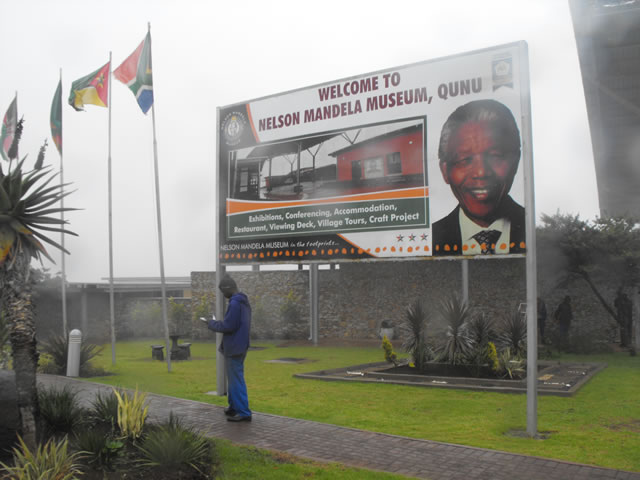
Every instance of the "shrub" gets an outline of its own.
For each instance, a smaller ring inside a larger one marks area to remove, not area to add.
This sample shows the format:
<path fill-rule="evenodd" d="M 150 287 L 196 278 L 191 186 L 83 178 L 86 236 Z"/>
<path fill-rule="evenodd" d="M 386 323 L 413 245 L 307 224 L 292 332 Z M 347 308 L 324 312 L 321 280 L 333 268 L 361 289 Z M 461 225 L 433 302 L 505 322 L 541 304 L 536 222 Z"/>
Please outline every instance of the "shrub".
<path fill-rule="evenodd" d="M 76 427 L 82 423 L 84 416 L 84 411 L 79 405 L 76 393 L 66 386 L 60 389 L 54 387 L 50 388 L 38 388 L 38 399 L 40 410 L 40 417 L 44 428 L 49 434 L 68 433 L 72 432 Z"/>
<path fill-rule="evenodd" d="M 498 356 L 499 369 L 498 373 L 503 376 L 512 379 L 518 379 L 523 378 L 526 374 L 526 364 L 525 360 L 518 356 L 513 354 L 509 348 L 505 348 Z"/>
<path fill-rule="evenodd" d="M 397 354 L 393 351 L 393 347 L 389 339 L 384 334 L 382 342 L 382 347 L 384 351 L 384 356 L 385 360 L 389 363 L 393 363 L 394 367 L 398 365 L 397 360 Z"/>
<path fill-rule="evenodd" d="M 77 434 L 74 440 L 74 447 L 81 452 L 83 461 L 100 469 L 112 469 L 113 465 L 124 445 L 122 441 L 114 438 L 99 429 L 87 429 Z"/>
<path fill-rule="evenodd" d="M 493 326 L 493 322 L 483 314 L 472 317 L 467 323 L 468 336 L 471 343 L 471 347 L 467 356 L 467 363 L 476 367 L 480 367 L 490 363 L 488 355 L 488 344 L 496 335 Z M 481 370 L 476 369 L 478 375 Z"/>
<path fill-rule="evenodd" d="M 188 466 L 202 473 L 211 460 L 211 445 L 208 439 L 198 434 L 191 428 L 183 426 L 177 417 L 171 414 L 167 422 L 153 429 L 147 434 L 139 447 L 145 458 L 141 463 L 146 466 L 162 466 L 168 468 L 178 468 L 182 466 Z"/>
<path fill-rule="evenodd" d="M 475 345 L 482 349 L 486 349 L 488 343 L 494 341 L 496 337 L 496 333 L 493 321 L 488 317 L 483 314 L 480 314 L 475 316 L 468 321 L 468 330 L 469 336 Z"/>
<path fill-rule="evenodd" d="M 499 336 L 499 341 L 502 348 L 510 350 L 514 356 L 522 356 L 526 353 L 527 333 L 526 317 L 515 307 L 509 314 L 505 316 Z"/>
<path fill-rule="evenodd" d="M 57 375 L 61 373 L 60 368 L 55 362 L 53 358 L 50 354 L 46 353 L 39 354 L 37 373 Z"/>
<path fill-rule="evenodd" d="M 145 407 L 146 393 L 138 393 L 137 387 L 132 398 L 127 392 L 118 392 L 114 387 L 113 391 L 118 401 L 118 407 L 117 422 L 121 432 L 124 437 L 130 438 L 135 441 L 141 436 L 143 431 L 148 412 L 148 406 Z"/>
<path fill-rule="evenodd" d="M 411 355 L 413 363 L 418 370 L 423 370 L 431 357 L 431 353 L 427 343 L 426 333 L 427 319 L 423 304 L 417 299 L 413 304 L 407 307 L 405 318 L 404 328 L 407 340 L 403 344 L 403 348 Z"/>
<path fill-rule="evenodd" d="M 57 443 L 52 438 L 44 446 L 40 445 L 35 452 L 31 452 L 22 439 L 18 438 L 20 448 L 13 448 L 13 467 L 0 462 L 0 466 L 8 473 L 7 477 L 16 480 L 71 480 L 82 474 L 75 462 L 79 457 L 79 453 L 68 453 L 68 442 L 67 437 Z"/>
<path fill-rule="evenodd" d="M 207 293 L 191 299 L 192 300 L 192 320 L 198 320 L 201 316 L 208 319 L 211 317 L 213 309 L 213 301 L 214 297 L 213 293 Z"/>
<path fill-rule="evenodd" d="M 112 390 L 110 393 L 99 392 L 92 401 L 89 414 L 93 422 L 104 425 L 109 425 L 114 428 L 118 421 L 118 407 L 119 405 L 118 398 Z"/>
<path fill-rule="evenodd" d="M 61 335 L 55 335 L 48 340 L 41 343 L 43 352 L 51 356 L 54 363 L 57 368 L 57 373 L 62 374 L 66 373 L 68 354 L 68 342 L 66 337 Z M 90 360 L 102 352 L 103 347 L 87 342 L 82 342 L 80 352 L 80 373 L 83 377 L 88 369 Z"/>
<path fill-rule="evenodd" d="M 445 343 L 439 349 L 440 361 L 446 362 L 454 365 L 463 363 L 471 352 L 474 343 L 468 333 L 468 322 L 471 318 L 472 312 L 471 308 L 459 296 L 451 296 L 441 302 L 439 309 L 439 314 L 447 326 Z"/>
<path fill-rule="evenodd" d="M 497 351 L 494 342 L 488 342 L 487 347 L 487 356 L 488 362 L 490 367 L 493 372 L 498 373 L 500 368 Z"/>

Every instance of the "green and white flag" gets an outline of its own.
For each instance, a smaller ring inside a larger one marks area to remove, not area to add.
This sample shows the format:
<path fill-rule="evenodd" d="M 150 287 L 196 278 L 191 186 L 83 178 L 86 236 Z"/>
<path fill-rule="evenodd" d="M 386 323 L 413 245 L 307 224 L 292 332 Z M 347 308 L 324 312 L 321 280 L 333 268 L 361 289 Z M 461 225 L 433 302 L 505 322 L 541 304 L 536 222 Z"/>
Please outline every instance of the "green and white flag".
<path fill-rule="evenodd" d="M 1 130 L 0 139 L 0 154 L 4 160 L 9 161 L 9 150 L 13 142 L 17 125 L 17 94 L 10 105 L 4 117 Z M 17 157 L 17 150 L 16 155 Z"/>

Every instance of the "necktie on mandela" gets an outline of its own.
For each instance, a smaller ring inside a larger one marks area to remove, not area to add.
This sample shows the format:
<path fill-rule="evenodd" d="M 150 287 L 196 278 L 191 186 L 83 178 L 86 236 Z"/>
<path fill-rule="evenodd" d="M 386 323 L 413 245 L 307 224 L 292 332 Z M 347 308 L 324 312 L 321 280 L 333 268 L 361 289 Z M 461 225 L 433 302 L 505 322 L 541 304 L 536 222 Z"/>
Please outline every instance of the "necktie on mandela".
<path fill-rule="evenodd" d="M 482 249 L 482 254 L 491 254 L 495 253 L 495 243 L 501 235 L 501 232 L 497 230 L 484 230 L 477 233 L 473 237 L 478 243 Z"/>

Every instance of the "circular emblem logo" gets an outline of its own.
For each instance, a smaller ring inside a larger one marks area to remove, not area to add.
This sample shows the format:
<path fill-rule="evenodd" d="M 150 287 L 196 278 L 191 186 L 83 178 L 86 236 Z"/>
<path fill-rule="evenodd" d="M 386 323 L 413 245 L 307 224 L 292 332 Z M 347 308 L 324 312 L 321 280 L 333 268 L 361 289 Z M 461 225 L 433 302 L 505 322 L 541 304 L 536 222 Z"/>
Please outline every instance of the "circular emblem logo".
<path fill-rule="evenodd" d="M 243 133 L 246 127 L 247 122 L 243 113 L 237 112 L 232 112 L 226 115 L 222 123 L 222 131 L 226 144 L 231 146 L 236 145 L 240 142 Z"/>
<path fill-rule="evenodd" d="M 510 68 L 511 68 L 509 63 L 505 61 L 501 61 L 497 63 L 496 63 L 494 67 L 495 74 L 499 76 L 505 76 L 510 74 Z"/>

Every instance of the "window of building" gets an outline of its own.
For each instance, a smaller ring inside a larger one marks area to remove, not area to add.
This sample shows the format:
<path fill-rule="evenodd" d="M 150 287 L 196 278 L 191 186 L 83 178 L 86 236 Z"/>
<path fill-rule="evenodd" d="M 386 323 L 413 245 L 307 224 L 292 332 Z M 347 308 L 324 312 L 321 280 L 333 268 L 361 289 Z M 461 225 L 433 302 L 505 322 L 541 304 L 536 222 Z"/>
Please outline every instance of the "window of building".
<path fill-rule="evenodd" d="M 240 171 L 240 182 L 239 189 L 241 193 L 243 192 L 247 192 L 248 188 L 249 179 L 249 175 L 248 168 L 242 168 Z"/>
<path fill-rule="evenodd" d="M 376 157 L 374 158 L 366 159 L 363 161 L 364 171 L 364 178 L 368 179 L 371 178 L 378 178 L 384 176 L 384 168 L 383 157 Z"/>
<path fill-rule="evenodd" d="M 402 168 L 400 152 L 395 152 L 387 155 L 387 175 L 398 175 L 402 174 Z"/>

